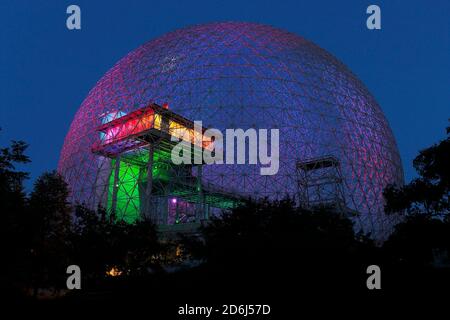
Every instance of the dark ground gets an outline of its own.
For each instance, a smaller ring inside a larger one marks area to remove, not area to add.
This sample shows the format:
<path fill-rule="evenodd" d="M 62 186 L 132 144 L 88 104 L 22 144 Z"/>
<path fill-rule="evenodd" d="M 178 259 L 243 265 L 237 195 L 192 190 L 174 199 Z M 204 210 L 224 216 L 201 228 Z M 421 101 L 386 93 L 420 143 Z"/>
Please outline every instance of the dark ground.
<path fill-rule="evenodd" d="M 287 267 L 285 273 L 269 273 L 267 269 L 246 273 L 228 272 L 224 270 L 209 271 L 201 267 L 175 273 L 154 275 L 146 277 L 131 279 L 116 278 L 94 284 L 82 283 L 82 290 L 74 290 L 61 299 L 42 301 L 10 301 L 9 306 L 20 311 L 30 312 L 35 315 L 39 312 L 56 315 L 61 318 L 78 315 L 83 318 L 96 313 L 104 316 L 134 319 L 139 314 L 144 315 L 143 319 L 206 319 L 206 316 L 181 316 L 177 314 L 179 307 L 187 304 L 193 306 L 210 306 L 220 310 L 208 319 L 284 319 L 321 318 L 327 316 L 339 316 L 364 318 L 371 317 L 389 317 L 397 315 L 415 314 L 418 309 L 426 312 L 428 318 L 440 309 L 448 309 L 449 301 L 450 269 L 395 270 L 391 268 L 382 266 L 381 290 L 367 290 L 366 285 L 367 276 L 364 269 L 359 273 L 348 266 L 344 269 L 337 263 L 327 268 L 304 269 L 294 273 Z M 249 304 L 269 304 L 271 309 L 270 314 L 257 316 L 221 315 L 224 304 L 244 305 Z M 95 290 L 89 288 L 95 285 Z"/>

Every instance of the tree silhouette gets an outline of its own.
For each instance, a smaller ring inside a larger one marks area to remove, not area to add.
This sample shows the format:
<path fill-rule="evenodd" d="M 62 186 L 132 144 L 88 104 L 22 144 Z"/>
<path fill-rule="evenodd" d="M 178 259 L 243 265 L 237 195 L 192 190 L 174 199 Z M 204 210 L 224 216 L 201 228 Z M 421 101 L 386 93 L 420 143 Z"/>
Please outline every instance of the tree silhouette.
<path fill-rule="evenodd" d="M 449 194 L 450 186 L 450 126 L 447 129 L 447 138 L 432 146 L 424 150 L 420 151 L 419 155 L 413 160 L 413 165 L 420 176 L 402 187 L 389 186 L 385 189 L 384 194 L 386 201 L 385 211 L 389 213 L 405 211 L 410 214 L 417 214 L 415 213 L 444 217 L 448 215 L 450 210 Z"/>
<path fill-rule="evenodd" d="M 67 198 L 69 193 L 67 185 L 62 177 L 55 171 L 42 174 L 36 181 L 32 192 L 29 201 L 25 236 L 28 241 L 28 247 L 30 254 L 30 273 L 33 286 L 35 290 L 40 287 L 62 287 L 65 283 L 65 271 L 68 265 L 72 264 L 67 254 L 70 244 L 71 207 L 68 202 Z"/>
<path fill-rule="evenodd" d="M 24 258 L 25 246 L 22 236 L 23 232 L 23 221 L 26 209 L 25 202 L 26 197 L 23 186 L 23 181 L 28 178 L 28 173 L 18 170 L 17 166 L 30 162 L 29 158 L 25 153 L 28 146 L 24 141 L 12 141 L 10 145 L 6 147 L 0 148 L 0 212 L 2 215 L 0 226 L 0 251 L 5 262 L 1 264 L 0 281 L 8 290 L 12 291 L 17 285 L 18 275 L 24 276 L 24 273 L 21 262 Z"/>
<path fill-rule="evenodd" d="M 328 283 L 330 287 L 339 287 L 339 281 L 353 272 L 357 274 L 365 270 L 367 258 L 374 249 L 373 243 L 367 238 L 361 235 L 355 235 L 351 221 L 337 213 L 324 208 L 314 211 L 297 208 L 290 199 L 281 201 L 269 202 L 271 201 L 250 202 L 235 209 L 231 213 L 212 219 L 211 223 L 201 228 L 201 238 L 187 240 L 184 245 L 196 258 L 205 261 L 205 270 L 222 275 L 226 284 L 239 285 L 238 282 L 251 283 L 256 286 L 272 284 L 276 286 L 300 284 L 304 288 L 313 288 L 321 283 Z M 214 277 L 215 281 L 220 277 Z"/>
<path fill-rule="evenodd" d="M 150 221 L 143 219 L 131 224 L 119 221 L 111 221 L 107 219 L 105 210 L 100 206 L 96 212 L 81 205 L 75 207 L 75 223 L 73 224 L 72 247 L 73 258 L 82 269 L 86 278 L 94 283 L 100 280 L 105 279 L 107 271 L 114 267 L 121 272 L 123 276 L 131 276 L 144 275 L 148 273 L 150 269 L 154 270 L 159 268 L 157 257 L 163 251 L 163 246 L 159 243 L 157 235 L 156 226 Z"/>
<path fill-rule="evenodd" d="M 160 269 L 160 259 L 166 248 L 159 242 L 156 227 L 152 222 L 142 219 L 131 225 L 121 221 L 113 221 L 107 218 L 106 210 L 99 205 L 96 212 L 81 204 L 73 206 L 68 202 L 69 189 L 62 176 L 55 171 L 43 173 L 35 182 L 31 194 L 27 197 L 22 183 L 28 178 L 28 173 L 18 170 L 17 166 L 31 162 L 25 152 L 28 145 L 21 141 L 12 141 L 9 146 L 0 148 L 0 210 L 2 214 L 0 250 L 6 262 L 1 264 L 2 269 L 0 273 L 1 280 L 9 291 L 22 293 L 31 288 L 35 297 L 41 288 L 65 289 L 66 267 L 72 264 L 80 265 L 87 284 L 90 279 L 103 280 L 109 268 L 116 267 L 127 276 L 140 276 Z"/>
<path fill-rule="evenodd" d="M 414 167 L 420 176 L 402 187 L 389 186 L 385 189 L 384 194 L 386 201 L 386 209 L 387 213 L 400 212 L 406 215 L 403 222 L 399 223 L 390 237 L 384 245 L 384 250 L 387 255 L 386 259 L 392 264 L 406 266 L 412 268 L 419 268 L 430 267 L 435 260 L 436 253 L 445 257 L 450 251 L 450 223 L 449 218 L 450 206 L 449 202 L 450 174 L 450 127 L 447 127 L 447 138 L 420 152 L 413 162 Z"/>

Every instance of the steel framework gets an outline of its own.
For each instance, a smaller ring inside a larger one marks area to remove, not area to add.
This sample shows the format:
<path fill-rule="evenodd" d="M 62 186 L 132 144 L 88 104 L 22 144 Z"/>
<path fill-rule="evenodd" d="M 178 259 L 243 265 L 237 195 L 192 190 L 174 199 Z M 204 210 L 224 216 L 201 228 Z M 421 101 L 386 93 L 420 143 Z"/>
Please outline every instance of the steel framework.
<path fill-rule="evenodd" d="M 107 211 L 113 218 L 132 222 L 142 216 L 147 216 L 160 225 L 187 224 L 198 224 L 207 219 L 211 208 L 229 208 L 239 203 L 239 195 L 216 190 L 211 185 L 202 182 L 202 173 L 203 161 L 195 164 L 196 153 L 202 153 L 206 149 L 214 150 L 212 138 L 207 136 L 204 129 L 200 133 L 195 133 L 193 122 L 169 110 L 167 105 L 164 108 L 154 103 L 127 114 L 102 114 L 101 125 L 97 128 L 100 138 L 92 147 L 92 152 L 99 157 L 99 161 L 106 166 L 107 170 L 99 170 L 98 174 L 105 174 L 106 181 L 96 179 L 94 194 L 98 195 L 98 204 L 107 204 Z M 191 152 L 189 163 L 175 165 L 171 159 L 171 151 L 180 141 L 184 142 Z M 108 184 L 109 193 L 103 191 Z"/>
<path fill-rule="evenodd" d="M 323 157 L 302 161 L 297 163 L 297 168 L 299 192 L 299 201 L 302 206 L 309 208 L 317 206 L 328 205 L 334 206 L 342 210 L 346 207 L 343 185 L 343 180 L 340 168 L 339 160 L 332 156 Z"/>
<path fill-rule="evenodd" d="M 121 207 L 125 217 L 141 207 L 141 202 L 131 200 L 140 198 L 145 185 L 146 171 L 135 167 L 125 151 L 119 161 L 105 153 L 92 152 L 92 146 L 98 146 L 105 132 L 96 130 L 110 121 L 119 119 L 145 107 L 151 102 L 168 103 L 175 114 L 191 120 L 202 120 L 205 126 L 223 130 L 230 128 L 280 129 L 280 168 L 277 175 L 261 177 L 259 165 L 204 165 L 200 176 L 195 167 L 186 167 L 167 176 L 167 183 L 177 185 L 188 176 L 201 180 L 202 184 L 225 193 L 238 193 L 243 196 L 278 198 L 297 195 L 297 163 L 329 154 L 339 161 L 346 206 L 361 213 L 356 226 L 378 238 L 383 238 L 390 230 L 396 218 L 384 215 L 382 190 L 388 184 L 403 184 L 403 175 L 401 162 L 393 135 L 379 106 L 367 89 L 350 70 L 329 53 L 299 36 L 269 26 L 251 23 L 224 22 L 193 26 L 166 34 L 141 46 L 124 57 L 105 74 L 90 92 L 75 116 L 62 148 L 59 169 L 71 187 L 73 200 L 95 207 L 99 201 L 105 206 L 115 192 L 109 181 L 115 177 L 122 182 L 117 188 L 117 207 Z M 159 166 L 165 166 L 164 155 L 154 151 L 153 162 L 156 158 Z M 149 150 L 145 150 L 140 161 L 148 166 Z M 161 175 L 152 164 L 153 176 Z M 189 205 L 185 204 L 183 210 L 189 211 Z M 168 212 L 175 204 L 169 203 Z M 161 183 L 154 179 L 153 184 Z"/>

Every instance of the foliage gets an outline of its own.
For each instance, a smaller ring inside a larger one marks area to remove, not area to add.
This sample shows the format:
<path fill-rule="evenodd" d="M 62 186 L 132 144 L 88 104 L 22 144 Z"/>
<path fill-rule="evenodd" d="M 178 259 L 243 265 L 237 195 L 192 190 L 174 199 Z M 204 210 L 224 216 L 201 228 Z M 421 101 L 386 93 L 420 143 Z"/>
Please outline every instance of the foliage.
<path fill-rule="evenodd" d="M 71 264 L 67 252 L 69 244 L 69 240 L 68 235 L 70 231 L 71 219 L 71 208 L 67 200 L 69 192 L 67 185 L 62 177 L 57 172 L 53 171 L 42 174 L 36 181 L 28 202 L 26 218 L 24 222 L 25 231 L 22 236 L 26 240 L 27 250 L 30 254 L 29 259 L 29 272 L 34 287 L 62 286 L 65 282 L 65 268 Z"/>
<path fill-rule="evenodd" d="M 78 204 L 75 209 L 76 222 L 73 230 L 72 239 L 74 260 L 78 263 L 88 277 L 92 279 L 100 279 L 105 278 L 106 272 L 112 268 L 117 268 L 122 274 L 131 276 L 142 275 L 159 268 L 157 257 L 163 250 L 163 246 L 158 242 L 156 227 L 151 221 L 144 219 L 136 221 L 134 224 L 128 224 L 124 222 L 114 222 L 107 219 L 103 208 L 100 207 L 96 212 Z"/>
<path fill-rule="evenodd" d="M 310 211 L 297 208 L 289 198 L 283 201 L 271 202 L 267 201 L 257 202 L 250 202 L 221 217 L 212 219 L 211 223 L 201 229 L 202 239 L 187 244 L 197 258 L 201 258 L 214 268 L 225 268 L 229 270 L 237 269 L 242 270 L 246 268 L 250 271 L 257 269 L 291 271 L 309 268 L 320 265 L 326 265 L 335 264 L 335 260 L 353 262 L 357 259 L 364 260 L 363 256 L 364 248 L 369 252 L 374 244 L 366 237 L 354 234 L 352 221 L 331 210 L 324 209 L 317 211 Z"/>
<path fill-rule="evenodd" d="M 165 249 L 158 239 L 155 224 L 144 219 L 130 225 L 120 221 L 116 222 L 108 220 L 105 210 L 100 206 L 96 212 L 87 208 L 81 204 L 74 207 L 68 201 L 70 191 L 64 179 L 55 171 L 43 173 L 35 182 L 31 193 L 27 197 L 22 184 L 29 174 L 16 168 L 31 161 L 26 154 L 27 143 L 19 141 L 13 141 L 10 146 L 0 149 L 0 206 L 3 217 L 1 227 L 1 247 L 6 263 L 2 264 L 1 281 L 12 291 L 21 291 L 29 289 L 36 295 L 39 288 L 65 288 L 66 268 L 72 264 L 79 265 L 87 282 L 91 279 L 104 279 L 107 271 L 114 267 L 125 275 L 130 276 L 143 275 L 159 269 L 159 258 Z"/>
<path fill-rule="evenodd" d="M 450 127 L 447 127 L 447 138 L 420 152 L 413 162 L 414 167 L 420 176 L 402 187 L 389 186 L 385 189 L 384 194 L 386 201 L 386 209 L 387 213 L 400 212 L 406 213 L 404 220 L 396 226 L 394 231 L 384 246 L 388 261 L 394 264 L 406 265 L 412 267 L 425 267 L 436 263 L 436 252 L 444 253 L 444 261 L 450 251 L 450 223 L 449 219 L 450 205 L 449 201 L 450 179 Z"/>
<path fill-rule="evenodd" d="M 384 194 L 386 201 L 386 205 L 385 209 L 388 213 L 405 211 L 410 214 L 422 213 L 434 216 L 444 217 L 448 215 L 450 211 L 449 193 L 450 191 L 450 127 L 447 128 L 447 138 L 432 146 L 420 152 L 413 162 L 414 167 L 420 176 L 403 187 L 389 186 L 385 189 Z"/>
<path fill-rule="evenodd" d="M 12 141 L 9 147 L 0 148 L 0 212 L 2 216 L 0 227 L 0 248 L 3 258 L 8 262 L 1 265 L 0 280 L 7 288 L 11 287 L 13 275 L 22 274 L 22 268 L 17 262 L 24 259 L 24 244 L 21 237 L 23 226 L 23 217 L 25 214 L 26 206 L 25 202 L 26 198 L 23 186 L 23 181 L 29 177 L 27 173 L 17 169 L 16 167 L 30 162 L 29 158 L 25 153 L 27 146 L 26 142 L 18 141 Z M 18 248 L 22 250 L 15 250 Z"/>
<path fill-rule="evenodd" d="M 309 283 L 316 287 L 320 281 L 327 285 L 335 284 L 338 288 L 354 280 L 359 286 L 358 274 L 365 278 L 364 269 L 375 261 L 382 261 L 384 265 L 423 270 L 433 265 L 437 253 L 450 252 L 450 226 L 448 197 L 449 183 L 449 137 L 424 151 L 413 161 L 420 177 L 402 187 L 389 186 L 385 191 L 387 212 L 405 211 L 407 215 L 383 246 L 377 248 L 368 236 L 355 233 L 351 220 L 331 208 L 308 210 L 297 207 L 291 199 L 273 202 L 267 200 L 251 201 L 219 217 L 214 217 L 200 228 L 200 236 L 182 238 L 183 256 L 204 263 L 199 267 L 202 272 L 178 273 L 179 283 L 189 283 L 188 275 L 193 275 L 215 287 L 219 284 L 204 277 L 204 272 L 216 274 L 215 280 L 221 279 L 221 285 L 235 286 L 243 281 L 255 280 L 254 285 L 263 277 L 277 281 L 305 286 Z M 172 254 L 179 259 L 179 243 L 168 242 L 162 243 L 158 238 L 156 226 L 150 221 L 143 219 L 133 224 L 112 220 L 103 207 L 92 210 L 81 204 L 73 206 L 68 203 L 69 191 L 63 178 L 55 171 L 44 173 L 37 179 L 29 196 L 24 193 L 23 182 L 29 174 L 18 170 L 16 166 L 30 162 L 25 153 L 27 146 L 24 142 L 12 142 L 10 146 L 0 149 L 0 204 L 3 215 L 1 249 L 8 262 L 2 266 L 2 281 L 13 288 L 65 288 L 66 266 L 73 264 L 81 266 L 84 285 L 95 287 L 98 282 L 106 279 L 108 269 L 118 271 L 122 278 L 140 280 L 151 274 L 158 276 Z M 333 274 L 340 274 L 344 282 L 338 283 Z M 334 273 L 328 274 L 330 266 Z"/>

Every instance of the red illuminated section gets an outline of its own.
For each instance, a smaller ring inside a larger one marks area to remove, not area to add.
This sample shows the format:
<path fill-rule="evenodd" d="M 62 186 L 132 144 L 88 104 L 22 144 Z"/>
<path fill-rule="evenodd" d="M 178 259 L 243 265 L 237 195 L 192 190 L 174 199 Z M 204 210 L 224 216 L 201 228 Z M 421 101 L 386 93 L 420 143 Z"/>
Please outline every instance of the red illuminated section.
<path fill-rule="evenodd" d="M 107 156 L 114 156 L 124 152 L 142 147 L 151 143 L 163 149 L 171 149 L 180 139 L 190 143 L 192 145 L 204 149 L 213 150 L 213 144 L 212 138 L 206 134 L 203 128 L 196 131 L 193 122 L 169 110 L 168 105 L 160 106 L 156 104 L 152 104 L 128 114 L 120 116 L 96 128 L 101 134 L 101 140 L 93 146 L 92 151 L 95 153 Z M 172 139 L 173 136 L 178 139 Z"/>

